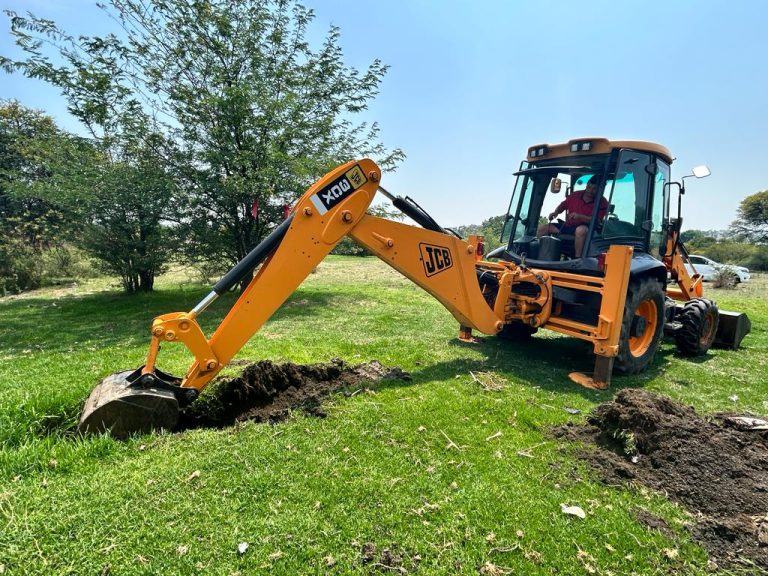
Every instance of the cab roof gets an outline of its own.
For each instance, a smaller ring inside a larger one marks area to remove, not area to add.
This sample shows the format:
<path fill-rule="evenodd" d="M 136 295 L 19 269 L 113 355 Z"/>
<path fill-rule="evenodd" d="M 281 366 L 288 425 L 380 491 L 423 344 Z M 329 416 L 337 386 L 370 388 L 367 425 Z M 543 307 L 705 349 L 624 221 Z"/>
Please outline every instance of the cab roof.
<path fill-rule="evenodd" d="M 570 140 L 566 143 L 554 144 L 539 144 L 529 147 L 527 158 L 529 162 L 547 159 L 570 157 L 576 157 L 584 155 L 606 154 L 616 149 L 626 148 L 653 153 L 659 156 L 665 161 L 671 164 L 673 160 L 671 152 L 665 147 L 659 144 L 645 141 L 625 140 L 616 140 L 612 141 L 602 137 L 585 137 Z"/>

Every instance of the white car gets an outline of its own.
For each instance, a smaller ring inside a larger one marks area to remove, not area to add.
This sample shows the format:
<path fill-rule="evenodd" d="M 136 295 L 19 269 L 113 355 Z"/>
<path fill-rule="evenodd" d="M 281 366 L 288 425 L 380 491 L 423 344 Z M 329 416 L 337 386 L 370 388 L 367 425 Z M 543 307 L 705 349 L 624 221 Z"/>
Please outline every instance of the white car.
<path fill-rule="evenodd" d="M 702 275 L 704 281 L 711 281 L 719 270 L 727 270 L 732 272 L 736 278 L 737 283 L 742 282 L 750 281 L 750 273 L 747 268 L 733 265 L 718 263 L 706 257 L 697 255 L 689 255 L 689 260 L 685 265 L 689 274 L 696 272 Z"/>

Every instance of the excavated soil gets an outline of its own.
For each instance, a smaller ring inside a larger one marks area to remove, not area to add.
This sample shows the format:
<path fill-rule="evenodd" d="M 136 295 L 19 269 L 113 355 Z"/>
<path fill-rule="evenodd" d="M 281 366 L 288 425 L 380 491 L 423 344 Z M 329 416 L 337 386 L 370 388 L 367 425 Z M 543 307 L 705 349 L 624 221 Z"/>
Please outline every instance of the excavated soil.
<path fill-rule="evenodd" d="M 644 390 L 626 389 L 618 393 L 613 401 L 597 406 L 584 425 L 570 424 L 555 430 L 558 437 L 595 444 L 598 450 L 586 450 L 581 454 L 608 484 L 637 483 L 661 492 L 693 513 L 692 536 L 705 547 L 716 564 L 738 566 L 763 574 L 768 568 L 768 430 L 738 430 L 731 415 L 715 415 L 712 420 L 702 418 L 691 408 Z M 649 528 L 664 530 L 654 519 L 639 518 Z"/>
<path fill-rule="evenodd" d="M 376 361 L 349 367 L 341 360 L 335 359 L 326 364 L 300 365 L 291 363 L 277 364 L 270 361 L 260 361 L 246 366 L 238 377 L 227 379 L 221 378 L 213 382 L 201 397 L 181 412 L 177 430 L 196 428 L 223 428 L 244 421 L 268 422 L 273 423 L 283 420 L 297 409 L 314 416 L 322 417 L 326 415 L 322 406 L 322 399 L 332 393 L 342 391 L 352 395 L 380 381 L 389 379 L 410 380 L 410 376 L 398 368 L 386 368 Z"/>

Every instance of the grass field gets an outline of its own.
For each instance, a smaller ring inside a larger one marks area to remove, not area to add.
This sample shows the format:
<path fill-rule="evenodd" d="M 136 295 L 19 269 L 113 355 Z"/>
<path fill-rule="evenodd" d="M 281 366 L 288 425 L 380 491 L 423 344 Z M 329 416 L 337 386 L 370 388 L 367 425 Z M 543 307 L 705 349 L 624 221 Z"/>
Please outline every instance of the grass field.
<path fill-rule="evenodd" d="M 411 382 L 383 382 L 367 393 L 329 398 L 325 420 L 297 414 L 276 426 L 249 423 L 225 430 L 202 430 L 147 436 L 120 443 L 106 437 L 80 439 L 70 433 L 85 398 L 102 376 L 143 364 L 150 320 L 157 314 L 192 308 L 209 290 L 178 274 L 158 280 L 157 293 L 128 297 L 101 279 L 75 288 L 49 289 L 0 302 L 0 574 L 325 574 L 413 572 L 421 574 L 709 574 L 706 554 L 684 531 L 690 515 L 658 494 L 603 485 L 574 457 L 574 447 L 552 439 L 547 430 L 570 421 L 582 421 L 588 411 L 623 387 L 643 387 L 669 395 L 705 413 L 726 410 L 768 414 L 768 279 L 760 277 L 734 291 L 707 291 L 724 308 L 749 312 L 754 327 L 741 352 L 715 350 L 695 362 L 676 357 L 673 344 L 665 343 L 648 373 L 615 379 L 610 392 L 587 391 L 568 382 L 568 371 L 592 369 L 585 344 L 545 332 L 516 347 L 491 337 L 473 346 L 456 341 L 457 323 L 437 302 L 376 260 L 332 257 L 323 263 L 237 357 L 308 363 L 339 357 L 352 364 L 374 360 L 411 372 Z M 190 360 L 181 348 L 168 345 L 161 351 L 160 368 L 183 374 Z M 209 333 L 222 319 L 233 296 L 207 310 L 200 322 Z M 638 511 L 664 517 L 674 530 L 665 535 L 636 521 Z M 585 520 L 561 513 L 561 504 L 580 506 L 587 512 Z M 502 386 L 491 392 L 479 384 L 490 379 Z M 399 555 L 400 562 L 381 561 Z"/>

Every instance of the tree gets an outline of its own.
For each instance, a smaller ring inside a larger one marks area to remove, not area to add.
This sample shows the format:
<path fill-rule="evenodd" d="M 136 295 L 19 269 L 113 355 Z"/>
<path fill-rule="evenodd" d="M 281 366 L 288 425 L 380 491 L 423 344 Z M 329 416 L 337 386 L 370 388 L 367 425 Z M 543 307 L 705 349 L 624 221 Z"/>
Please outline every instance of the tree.
<path fill-rule="evenodd" d="M 39 287 L 42 277 L 42 254 L 53 249 L 62 249 L 70 234 L 78 203 L 63 201 L 81 187 L 80 166 L 88 163 L 81 160 L 89 155 L 88 144 L 59 129 L 51 118 L 38 111 L 25 108 L 15 101 L 0 101 L 0 291 L 16 291 Z"/>
<path fill-rule="evenodd" d="M 684 244 L 699 244 L 697 245 L 713 243 L 717 241 L 716 237 L 709 236 L 705 231 L 694 229 L 681 232 L 680 239 Z"/>
<path fill-rule="evenodd" d="M 0 253 L 3 257 L 0 272 L 5 289 L 20 290 L 38 287 L 42 276 L 42 254 L 52 249 L 62 250 L 68 242 L 83 248 L 100 262 L 102 270 L 120 276 L 128 292 L 151 290 L 156 276 L 170 257 L 171 228 L 163 225 L 165 218 L 173 214 L 175 185 L 160 157 L 170 155 L 168 143 L 147 125 L 147 119 L 138 111 L 123 121 L 120 135 L 102 139 L 95 146 L 92 141 L 70 135 L 57 128 L 51 118 L 13 102 L 0 106 Z"/>
<path fill-rule="evenodd" d="M 737 218 L 731 225 L 731 229 L 738 235 L 754 243 L 764 244 L 768 243 L 768 189 L 748 196 L 741 201 L 737 214 Z"/>
<path fill-rule="evenodd" d="M 457 232 L 464 238 L 471 234 L 475 234 L 484 235 L 485 249 L 487 253 L 501 245 L 500 239 L 503 226 L 506 219 L 506 215 L 500 215 L 491 217 L 485 220 L 479 225 L 463 225 L 457 228 Z"/>
<path fill-rule="evenodd" d="M 106 138 L 120 128 L 121 109 L 139 104 L 163 120 L 164 135 L 178 144 L 181 153 L 175 159 L 174 171 L 188 195 L 183 229 L 186 236 L 184 245 L 194 258 L 237 262 L 282 219 L 282 206 L 295 200 L 308 186 L 330 168 L 355 156 L 372 156 L 386 169 L 392 169 L 403 156 L 401 150 L 387 151 L 378 141 L 378 125 L 352 122 L 376 94 L 387 67 L 377 60 L 363 71 L 344 65 L 338 28 L 332 26 L 320 48 L 312 49 L 305 37 L 315 14 L 292 0 L 194 0 L 188 3 L 169 0 L 111 0 L 108 10 L 123 29 L 124 39 L 114 35 L 74 39 L 46 20 L 9 13 L 16 42 L 29 56 L 23 61 L 0 60 L 6 70 L 20 70 L 29 76 L 42 78 L 61 88 L 70 101 L 70 111 L 91 128 L 98 125 Z M 56 61 L 42 52 L 51 43 L 55 48 Z"/>
<path fill-rule="evenodd" d="M 118 275 L 128 293 L 152 291 L 157 274 L 164 272 L 176 246 L 176 231 L 165 219 L 173 217 L 175 204 L 178 197 L 177 183 L 163 158 L 173 155 L 172 145 L 144 124 L 146 119 L 137 114 L 133 129 L 125 129 L 119 138 L 113 138 L 110 147 L 111 155 L 103 157 L 94 186 L 95 193 L 89 203 L 81 241 L 84 248 L 101 263 L 101 267 L 105 272 Z"/>

